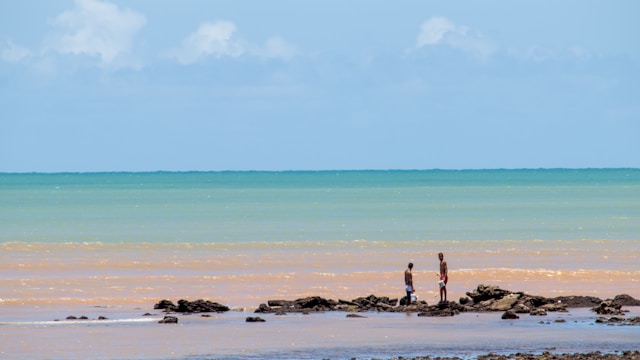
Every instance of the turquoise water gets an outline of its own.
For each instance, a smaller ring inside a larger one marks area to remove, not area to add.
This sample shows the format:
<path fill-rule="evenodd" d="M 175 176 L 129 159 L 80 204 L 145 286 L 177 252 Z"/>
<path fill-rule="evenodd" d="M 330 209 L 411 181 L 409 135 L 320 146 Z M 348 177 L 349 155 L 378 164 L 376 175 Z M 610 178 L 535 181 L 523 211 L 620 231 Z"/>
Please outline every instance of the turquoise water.
<path fill-rule="evenodd" d="M 470 240 L 561 240 L 600 239 L 637 240 L 640 233 L 640 169 L 553 169 L 542 170 L 313 171 L 269 172 L 117 173 L 0 174 L 0 242 L 176 242 L 199 243 L 369 240 L 373 241 Z"/>

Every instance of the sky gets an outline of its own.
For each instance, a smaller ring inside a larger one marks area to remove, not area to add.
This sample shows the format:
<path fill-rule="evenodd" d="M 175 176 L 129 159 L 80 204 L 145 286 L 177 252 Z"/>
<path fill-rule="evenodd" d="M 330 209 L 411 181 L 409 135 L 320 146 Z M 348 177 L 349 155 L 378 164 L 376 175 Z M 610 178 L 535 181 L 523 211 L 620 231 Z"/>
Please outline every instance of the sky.
<path fill-rule="evenodd" d="M 602 1 L 489 0 L 483 1 L 274 0 L 262 1 L 79 0 L 75 1 L 0 0 L 0 172 L 188 171 L 257 170 L 428 169 L 547 168 L 593 168 L 640 167 L 640 1 Z"/>

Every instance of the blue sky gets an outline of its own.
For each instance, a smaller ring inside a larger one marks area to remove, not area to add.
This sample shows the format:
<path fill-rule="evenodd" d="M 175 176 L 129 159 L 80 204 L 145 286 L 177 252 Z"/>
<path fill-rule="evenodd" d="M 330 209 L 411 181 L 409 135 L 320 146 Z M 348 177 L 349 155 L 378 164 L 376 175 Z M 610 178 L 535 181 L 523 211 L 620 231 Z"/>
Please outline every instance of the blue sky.
<path fill-rule="evenodd" d="M 53 1 L 0 1 L 0 172 L 360 169 L 419 169 L 640 167 L 640 1 L 409 1 L 227 1 L 99 0 Z"/>

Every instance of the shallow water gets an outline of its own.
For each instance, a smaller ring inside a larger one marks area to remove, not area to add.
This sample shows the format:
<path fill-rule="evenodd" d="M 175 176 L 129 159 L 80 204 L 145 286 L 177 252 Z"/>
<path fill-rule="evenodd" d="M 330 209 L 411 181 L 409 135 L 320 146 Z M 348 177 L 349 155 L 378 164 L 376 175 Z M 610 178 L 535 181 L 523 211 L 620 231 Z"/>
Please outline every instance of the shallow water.
<path fill-rule="evenodd" d="M 414 314 L 382 313 L 364 313 L 366 318 L 346 318 L 343 312 L 303 315 L 262 315 L 266 323 L 245 323 L 245 317 L 254 315 L 246 312 L 231 312 L 206 318 L 196 315 L 179 315 L 179 325 L 156 324 L 162 314 L 141 318 L 141 310 L 85 308 L 90 318 L 98 314 L 108 314 L 112 320 L 102 321 L 66 321 L 11 324 L 0 323 L 3 347 L 0 353 L 4 359 L 45 358 L 88 359 L 211 359 L 215 358 L 228 359 L 266 358 L 279 359 L 339 359 L 429 355 L 471 357 L 490 352 L 509 353 L 520 351 L 540 352 L 546 350 L 560 353 L 573 352 L 640 350 L 638 327 L 594 324 L 595 314 L 587 309 L 573 309 L 568 313 L 551 313 L 545 317 L 523 315 L 519 320 L 507 321 L 500 319 L 500 313 L 464 313 L 458 316 L 446 318 L 433 318 L 419 317 Z M 630 316 L 640 316 L 640 308 L 631 308 Z M 564 319 L 566 323 L 556 323 L 555 319 Z M 117 321 L 118 316 L 126 318 Z"/>

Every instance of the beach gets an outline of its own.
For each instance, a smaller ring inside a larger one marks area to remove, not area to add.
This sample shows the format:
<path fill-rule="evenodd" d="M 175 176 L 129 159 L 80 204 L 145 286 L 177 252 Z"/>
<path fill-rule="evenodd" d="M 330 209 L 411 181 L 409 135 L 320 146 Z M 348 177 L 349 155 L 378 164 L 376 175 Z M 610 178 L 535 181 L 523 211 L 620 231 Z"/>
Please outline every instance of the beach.
<path fill-rule="evenodd" d="M 443 251 L 449 267 L 448 300 L 456 302 L 481 283 L 547 297 L 582 295 L 607 299 L 623 293 L 640 299 L 640 238 L 639 172 L 635 170 L 456 171 L 429 171 L 405 172 L 181 173 L 48 174 L 2 175 L 0 217 L 0 355 L 7 359 L 195 359 L 260 358 L 293 359 L 392 358 L 398 356 L 458 356 L 469 359 L 488 353 L 544 352 L 563 353 L 601 351 L 611 354 L 627 350 L 638 350 L 639 327 L 595 324 L 596 315 L 587 308 L 570 309 L 569 313 L 550 313 L 543 319 L 526 315 L 515 321 L 503 321 L 498 313 L 465 313 L 449 318 L 425 318 L 412 314 L 366 312 L 365 318 L 346 318 L 344 313 L 265 315 L 265 323 L 245 323 L 259 305 L 273 299 L 292 300 L 309 296 L 348 300 L 372 294 L 394 298 L 404 296 L 403 271 L 413 261 L 417 299 L 434 305 L 438 300 L 438 252 Z M 209 316 L 179 315 L 179 324 L 157 324 L 164 314 L 152 308 L 161 299 L 211 300 L 231 307 L 231 312 Z M 627 316 L 638 316 L 638 309 L 631 307 Z M 70 315 L 88 320 L 66 320 Z M 555 323 L 560 316 L 567 322 Z"/>

